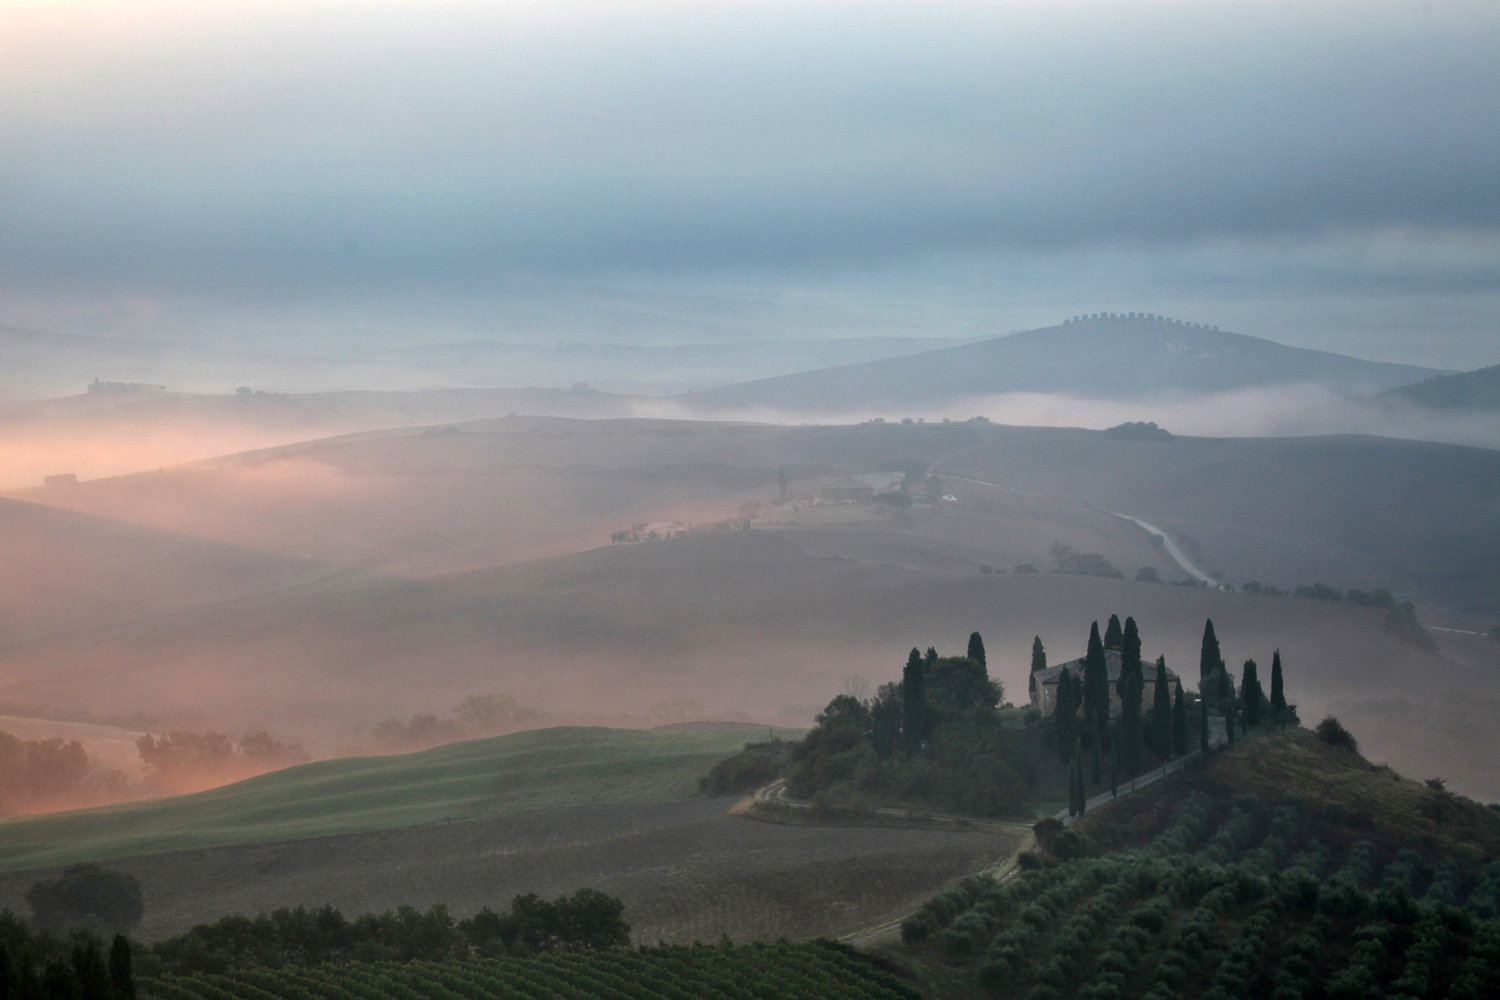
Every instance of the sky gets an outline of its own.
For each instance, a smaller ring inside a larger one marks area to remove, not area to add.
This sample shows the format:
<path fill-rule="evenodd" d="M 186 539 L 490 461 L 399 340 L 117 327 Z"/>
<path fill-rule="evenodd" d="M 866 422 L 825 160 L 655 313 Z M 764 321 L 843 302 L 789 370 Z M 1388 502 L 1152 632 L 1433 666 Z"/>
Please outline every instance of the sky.
<path fill-rule="evenodd" d="M 476 339 L 675 341 L 712 338 L 1002 334 L 1090 311 L 1146 311 L 1366 357 L 1464 369 L 1500 362 L 1500 1 L 1235 2 L 1138 0 L 969 3 L 414 2 L 9 2 L 0 8 L 0 324 L 61 331 L 316 350 Z"/>

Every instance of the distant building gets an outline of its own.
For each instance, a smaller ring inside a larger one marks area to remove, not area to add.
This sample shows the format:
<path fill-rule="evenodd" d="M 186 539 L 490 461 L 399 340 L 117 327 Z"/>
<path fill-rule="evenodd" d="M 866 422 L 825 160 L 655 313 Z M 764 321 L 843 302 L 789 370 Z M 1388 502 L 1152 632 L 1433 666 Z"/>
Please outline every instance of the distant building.
<path fill-rule="evenodd" d="M 1081 657 L 1031 674 L 1030 689 L 1031 705 L 1045 717 L 1051 715 L 1056 707 L 1057 686 L 1059 677 L 1064 669 L 1070 671 L 1076 683 L 1082 680 L 1085 660 Z M 1108 672 L 1111 709 L 1111 716 L 1119 716 L 1121 709 L 1121 702 L 1118 689 L 1122 658 L 1120 652 L 1115 650 L 1106 650 L 1105 655 Z M 1150 692 L 1156 680 L 1157 667 L 1154 661 L 1143 661 L 1142 672 L 1145 684 L 1144 689 L 1143 704 L 1150 704 Z M 1176 683 L 1177 675 L 1168 668 L 1166 672 L 1169 686 Z"/>
<path fill-rule="evenodd" d="M 76 473 L 67 473 L 65 474 L 49 475 L 44 477 L 44 486 L 56 486 L 73 485 L 78 483 L 78 479 Z"/>

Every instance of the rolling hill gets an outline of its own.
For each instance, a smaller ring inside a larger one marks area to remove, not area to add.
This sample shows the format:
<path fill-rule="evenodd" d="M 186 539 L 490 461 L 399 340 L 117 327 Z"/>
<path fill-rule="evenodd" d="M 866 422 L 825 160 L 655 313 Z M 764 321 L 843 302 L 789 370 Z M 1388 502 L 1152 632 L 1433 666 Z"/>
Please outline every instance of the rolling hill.
<path fill-rule="evenodd" d="M 937 888 L 1015 850 L 1014 831 L 946 832 L 914 828 L 779 825 L 725 815 L 735 798 L 694 799 L 696 777 L 748 738 L 744 728 L 684 732 L 554 729 L 465 743 L 413 755 L 326 761 L 178 799 L 0 823 L 0 905 L 22 911 L 24 890 L 55 866 L 80 858 L 103 858 L 142 881 L 147 914 L 139 933 L 147 940 L 234 912 L 253 913 L 285 906 L 334 904 L 348 914 L 441 902 L 463 917 L 486 905 L 503 909 L 513 896 L 531 890 L 550 898 L 588 885 L 622 898 L 637 941 L 713 940 L 726 933 L 740 940 L 839 934 L 899 916 Z"/>
<path fill-rule="evenodd" d="M 741 383 L 693 394 L 695 404 L 706 408 L 755 407 L 814 413 L 833 413 L 936 404 L 1010 393 L 1062 393 L 1087 398 L 1129 398 L 1161 393 L 1210 394 L 1246 388 L 1309 383 L 1347 394 L 1375 392 L 1435 374 L 1423 368 L 1367 361 L 1156 317 L 1142 318 L 1086 318 L 1061 325 L 913 355 Z"/>
<path fill-rule="evenodd" d="M 1379 396 L 1381 402 L 1404 403 L 1437 410 L 1470 410 L 1489 411 L 1500 410 L 1500 364 L 1473 371 L 1454 374 L 1438 375 L 1422 381 L 1388 390 Z"/>
<path fill-rule="evenodd" d="M 0 499 L 0 647 L 32 640 L 49 632 L 64 631 L 73 636 L 102 624 L 137 620 L 194 606 L 258 594 L 321 577 L 328 569 L 310 561 L 11 499 Z"/>
<path fill-rule="evenodd" d="M 748 739 L 742 728 L 665 732 L 588 728 L 553 728 L 465 742 L 406 755 L 345 758 L 306 764 L 191 795 L 0 822 L 0 870 L 20 870 L 126 856 L 366 832 L 554 810 L 691 800 L 699 775 Z"/>

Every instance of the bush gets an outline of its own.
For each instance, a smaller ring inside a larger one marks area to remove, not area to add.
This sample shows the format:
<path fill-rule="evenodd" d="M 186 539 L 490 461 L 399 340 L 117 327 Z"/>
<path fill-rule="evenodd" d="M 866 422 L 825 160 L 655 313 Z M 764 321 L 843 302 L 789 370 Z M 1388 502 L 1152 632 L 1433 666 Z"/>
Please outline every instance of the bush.
<path fill-rule="evenodd" d="M 767 784 L 780 775 L 783 768 L 791 758 L 793 743 L 774 737 L 769 741 L 758 743 L 748 743 L 741 751 L 715 764 L 708 774 L 699 780 L 699 793 L 709 796 L 716 796 L 744 793 Z"/>
<path fill-rule="evenodd" d="M 1317 736 L 1331 745 L 1345 748 L 1353 752 L 1358 753 L 1358 743 L 1354 736 L 1346 729 L 1336 717 L 1330 715 L 1325 717 L 1318 725 L 1315 730 Z"/>
<path fill-rule="evenodd" d="M 143 914 L 142 892 L 139 881 L 128 874 L 104 869 L 95 864 L 85 863 L 67 867 L 59 878 L 36 883 L 24 895 L 39 926 L 56 931 L 81 924 L 123 932 L 138 924 Z"/>

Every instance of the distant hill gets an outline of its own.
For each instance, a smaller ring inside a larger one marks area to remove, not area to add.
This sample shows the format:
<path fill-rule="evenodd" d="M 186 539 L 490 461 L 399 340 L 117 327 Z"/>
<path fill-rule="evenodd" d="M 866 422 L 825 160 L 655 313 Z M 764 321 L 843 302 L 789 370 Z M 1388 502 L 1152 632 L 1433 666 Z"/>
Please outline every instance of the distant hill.
<path fill-rule="evenodd" d="M 711 406 L 767 406 L 814 411 L 927 404 L 1014 392 L 1068 393 L 1091 398 L 1123 398 L 1164 391 L 1210 393 L 1282 384 L 1315 384 L 1343 393 L 1377 392 L 1435 374 L 1431 369 L 1367 361 L 1331 353 L 1287 346 L 1270 341 L 1161 317 L 1085 317 L 1056 326 L 918 354 L 741 383 L 695 394 L 696 401 Z"/>
<path fill-rule="evenodd" d="M 1500 364 L 1469 372 L 1434 376 L 1425 380 L 1386 391 L 1380 398 L 1387 401 L 1403 402 L 1433 409 L 1450 410 L 1459 409 L 1482 410 L 1500 410 Z"/>

